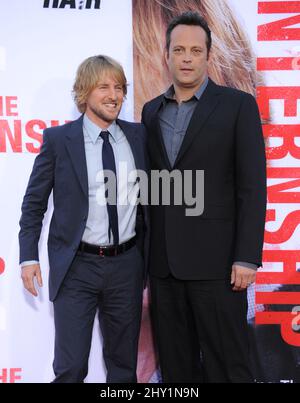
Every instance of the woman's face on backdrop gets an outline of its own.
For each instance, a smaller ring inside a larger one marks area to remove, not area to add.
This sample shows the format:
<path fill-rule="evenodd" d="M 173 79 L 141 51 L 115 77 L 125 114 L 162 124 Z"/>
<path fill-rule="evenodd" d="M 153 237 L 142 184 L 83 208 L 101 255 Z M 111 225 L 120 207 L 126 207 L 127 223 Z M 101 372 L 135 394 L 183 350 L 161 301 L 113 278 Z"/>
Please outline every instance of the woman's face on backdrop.
<path fill-rule="evenodd" d="M 171 38 L 169 50 L 166 52 L 165 56 L 166 60 L 172 80 L 177 87 L 184 88 L 197 89 L 202 83 L 207 75 L 208 65 L 208 54 L 206 40 L 207 38 L 206 33 L 200 26 L 178 25 L 173 30 L 171 33 Z"/>

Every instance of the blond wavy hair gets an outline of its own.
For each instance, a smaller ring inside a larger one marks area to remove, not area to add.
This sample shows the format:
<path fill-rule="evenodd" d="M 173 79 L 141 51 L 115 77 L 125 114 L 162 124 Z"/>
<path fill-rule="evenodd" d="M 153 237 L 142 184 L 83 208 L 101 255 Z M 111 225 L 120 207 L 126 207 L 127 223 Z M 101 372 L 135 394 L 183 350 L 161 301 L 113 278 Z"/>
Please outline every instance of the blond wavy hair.
<path fill-rule="evenodd" d="M 205 18 L 212 33 L 212 47 L 210 52 L 209 75 L 216 83 L 243 90 L 256 96 L 256 88 L 260 83 L 260 77 L 256 71 L 255 57 L 249 39 L 234 15 L 226 0 L 133 0 L 133 30 L 134 52 L 134 70 L 135 84 L 134 88 L 135 104 L 135 119 L 139 120 L 143 104 L 166 90 L 171 82 L 164 57 L 165 45 L 165 33 L 170 22 L 174 17 L 187 11 L 196 11 Z"/>
<path fill-rule="evenodd" d="M 92 90 L 96 88 L 100 80 L 108 74 L 113 76 L 116 81 L 122 85 L 124 96 L 127 94 L 127 80 L 123 68 L 117 61 L 110 57 L 103 55 L 98 55 L 87 58 L 83 61 L 78 68 L 72 92 L 75 104 L 80 112 L 84 113 L 86 109 L 86 102 L 88 97 Z"/>

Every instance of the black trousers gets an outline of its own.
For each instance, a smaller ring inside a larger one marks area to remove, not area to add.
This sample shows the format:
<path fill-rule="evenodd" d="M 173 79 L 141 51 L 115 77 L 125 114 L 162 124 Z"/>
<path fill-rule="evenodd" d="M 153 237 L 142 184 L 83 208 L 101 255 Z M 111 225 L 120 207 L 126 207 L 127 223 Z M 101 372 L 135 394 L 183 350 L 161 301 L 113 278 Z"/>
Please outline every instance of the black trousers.
<path fill-rule="evenodd" d="M 103 341 L 103 355 L 107 370 L 107 382 L 137 382 L 136 373 L 138 340 L 140 325 L 142 305 L 143 281 L 143 260 L 136 246 L 135 246 L 124 253 L 114 257 L 103 257 L 86 253 L 78 252 L 70 268 L 54 303 L 55 335 L 55 354 L 53 366 L 55 375 L 54 383 L 76 383 L 83 382 L 88 372 L 88 360 L 90 351 L 93 325 L 97 309 L 99 310 L 99 318 Z"/>
<path fill-rule="evenodd" d="M 178 280 L 171 275 L 166 278 L 159 278 L 152 276 L 150 280 L 152 313 L 155 333 L 163 382 L 169 383 L 190 382 L 236 383 L 241 382 L 254 382 L 249 367 L 249 349 L 247 323 L 247 292 L 233 292 L 229 280 L 193 281 Z"/>

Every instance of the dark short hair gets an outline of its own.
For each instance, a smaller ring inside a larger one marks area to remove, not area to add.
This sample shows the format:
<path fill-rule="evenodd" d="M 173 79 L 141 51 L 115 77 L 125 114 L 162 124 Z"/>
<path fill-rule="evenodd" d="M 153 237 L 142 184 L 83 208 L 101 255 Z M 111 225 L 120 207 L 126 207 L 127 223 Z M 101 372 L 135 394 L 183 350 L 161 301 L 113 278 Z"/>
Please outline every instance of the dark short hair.
<path fill-rule="evenodd" d="M 175 27 L 179 25 L 199 26 L 206 32 L 207 40 L 206 38 L 207 52 L 209 53 L 212 43 L 211 32 L 206 21 L 200 14 L 196 12 L 189 11 L 179 15 L 172 19 L 168 26 L 166 33 L 166 50 L 169 51 L 171 39 L 171 34 Z"/>

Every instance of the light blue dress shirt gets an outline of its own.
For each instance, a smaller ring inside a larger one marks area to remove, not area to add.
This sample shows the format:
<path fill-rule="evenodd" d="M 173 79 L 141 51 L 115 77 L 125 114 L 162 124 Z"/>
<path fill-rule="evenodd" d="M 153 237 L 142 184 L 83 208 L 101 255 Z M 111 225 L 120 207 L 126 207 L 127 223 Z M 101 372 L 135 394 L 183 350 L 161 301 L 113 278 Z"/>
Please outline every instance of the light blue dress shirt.
<path fill-rule="evenodd" d="M 88 175 L 89 211 L 86 226 L 82 240 L 85 242 L 96 245 L 108 245 L 112 244 L 113 236 L 109 243 L 108 232 L 109 223 L 106 204 L 104 195 L 105 191 L 104 178 L 101 174 L 103 168 L 102 163 L 102 152 L 103 140 L 99 135 L 102 130 L 84 114 L 83 125 L 84 140 Z M 117 173 L 117 203 L 119 230 L 119 242 L 123 243 L 135 236 L 135 228 L 137 207 L 136 205 L 139 189 L 138 183 L 136 182 L 137 176 L 134 172 L 136 169 L 133 155 L 129 144 L 121 128 L 114 121 L 106 130 L 110 133 L 109 140 L 113 148 Z"/>

